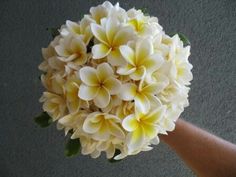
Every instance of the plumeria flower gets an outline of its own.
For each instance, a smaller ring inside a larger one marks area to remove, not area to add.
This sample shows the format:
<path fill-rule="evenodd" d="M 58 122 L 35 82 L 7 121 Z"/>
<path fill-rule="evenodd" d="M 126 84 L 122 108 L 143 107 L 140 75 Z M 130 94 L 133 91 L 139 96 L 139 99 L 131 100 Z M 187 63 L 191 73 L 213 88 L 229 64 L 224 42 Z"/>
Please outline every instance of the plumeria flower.
<path fill-rule="evenodd" d="M 120 139 L 124 139 L 125 135 L 123 131 L 119 125 L 117 124 L 120 123 L 120 119 L 117 116 L 110 114 L 98 112 L 94 112 L 90 114 L 89 114 L 85 121 L 83 125 L 83 130 L 88 133 L 91 134 L 93 139 L 100 141 L 104 141 L 108 140 L 111 136 L 114 136 Z"/>
<path fill-rule="evenodd" d="M 69 131 L 69 130 L 73 130 L 74 133 L 72 134 L 71 139 L 75 139 L 80 137 L 79 136 L 84 134 L 82 127 L 84 122 L 84 121 L 90 112 L 83 110 L 81 110 L 76 112 L 70 113 L 59 119 L 58 121 L 60 128 L 61 129 L 65 128 L 65 134 L 66 136 Z"/>
<path fill-rule="evenodd" d="M 60 34 L 65 37 L 66 36 L 70 35 L 74 35 L 79 37 L 82 38 L 85 43 L 87 45 L 92 37 L 92 35 L 90 27 L 90 23 L 91 23 L 94 21 L 92 20 L 86 16 L 79 22 L 79 23 L 68 20 L 67 19 L 66 24 L 62 26 L 60 30 Z"/>
<path fill-rule="evenodd" d="M 159 68 L 163 62 L 163 58 L 158 54 L 157 53 L 153 53 L 153 47 L 152 42 L 150 39 L 146 38 L 147 39 L 142 39 L 136 43 L 135 49 L 133 49 L 127 45 L 120 46 L 120 51 L 122 55 L 127 62 L 127 66 L 122 66 L 118 68 L 117 72 L 122 75 L 128 75 L 134 80 L 141 80 L 144 76 L 145 78 L 145 74 L 149 75 L 151 74 Z"/>
<path fill-rule="evenodd" d="M 136 150 L 140 149 L 146 142 L 152 139 L 157 136 L 158 132 L 159 134 L 158 123 L 162 120 L 166 110 L 167 109 L 163 106 L 148 112 L 150 113 L 144 114 L 138 113 L 129 115 L 123 120 L 122 125 L 125 130 L 129 132 L 127 136 L 127 143 L 129 151 L 129 153 L 131 153 Z"/>
<path fill-rule="evenodd" d="M 161 102 L 156 95 L 157 94 L 162 91 L 163 88 L 161 84 L 155 83 L 150 84 L 141 86 L 138 87 L 136 84 L 132 83 L 125 83 L 127 84 L 123 84 L 121 89 L 122 91 L 119 95 L 121 98 L 122 99 L 126 101 L 130 101 L 134 100 L 135 106 L 137 110 L 143 113 L 147 113 L 150 109 L 152 104 L 153 104 L 156 106 L 160 106 L 161 104 Z"/>
<path fill-rule="evenodd" d="M 89 106 L 88 102 L 80 99 L 78 95 L 79 89 L 79 85 L 80 87 L 81 81 L 74 75 L 72 75 L 72 76 L 68 78 L 67 82 L 66 82 L 64 87 L 65 89 L 66 100 L 68 109 L 70 113 L 76 112 L 79 111 L 80 108 L 84 108 L 83 109 L 90 107 Z"/>
<path fill-rule="evenodd" d="M 101 25 L 95 24 L 91 24 L 91 29 L 93 34 L 100 43 L 97 44 L 93 46 L 92 50 L 93 58 L 96 59 L 100 59 L 106 57 L 107 57 L 108 62 L 112 65 L 116 66 L 125 64 L 125 60 L 121 56 L 119 48 L 120 46 L 125 44 L 133 38 L 133 32 L 132 28 L 128 27 L 122 26 L 118 20 L 114 18 L 107 18 L 109 19 L 104 18 Z"/>
<path fill-rule="evenodd" d="M 130 9 L 127 13 L 129 18 L 128 23 L 128 24 L 132 26 L 137 33 L 142 36 L 150 36 L 151 33 L 153 36 L 161 32 L 162 31 L 162 27 L 158 24 L 158 22 L 157 18 L 148 16 L 146 16 L 140 11 L 142 10 L 137 10 L 133 8 L 134 9 Z"/>
<path fill-rule="evenodd" d="M 121 85 L 120 81 L 115 78 L 113 70 L 110 65 L 106 63 L 102 63 L 97 66 L 97 69 L 92 68 L 87 66 L 80 69 L 79 74 L 81 79 L 83 83 L 80 85 L 79 94 L 78 94 L 81 99 L 89 101 L 94 100 L 95 105 L 99 107 L 100 108 L 105 108 L 109 103 L 111 99 L 111 95 L 115 95 L 119 93 Z"/>
<path fill-rule="evenodd" d="M 39 101 L 44 103 L 43 106 L 43 110 L 45 111 L 52 117 L 53 121 L 55 121 L 64 116 L 66 112 L 66 104 L 64 98 L 59 95 L 48 92 L 44 92 L 42 96 Z"/>
<path fill-rule="evenodd" d="M 55 49 L 59 57 L 58 57 L 61 61 L 66 62 L 68 62 L 73 61 L 75 64 L 80 65 L 84 64 L 87 60 L 87 51 L 86 46 L 82 39 L 79 37 L 74 37 L 70 35 L 63 38 L 61 39 L 59 43 L 60 44 L 56 46 Z"/>
<path fill-rule="evenodd" d="M 54 75 L 50 72 L 47 73 L 43 75 L 41 75 L 41 81 L 44 87 L 49 91 L 53 93 L 60 94 L 58 95 L 62 95 L 64 94 L 64 90 L 63 85 L 65 84 L 65 80 L 60 74 L 56 74 Z"/>

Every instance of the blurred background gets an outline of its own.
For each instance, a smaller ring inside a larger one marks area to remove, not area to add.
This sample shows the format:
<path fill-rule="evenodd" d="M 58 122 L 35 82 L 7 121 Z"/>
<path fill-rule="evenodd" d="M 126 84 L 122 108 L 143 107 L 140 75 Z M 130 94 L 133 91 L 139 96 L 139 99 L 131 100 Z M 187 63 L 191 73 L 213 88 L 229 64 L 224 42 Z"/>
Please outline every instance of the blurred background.
<path fill-rule="evenodd" d="M 38 100 L 44 90 L 38 78 L 40 74 L 37 68 L 42 61 L 41 48 L 47 46 L 51 39 L 51 35 L 46 31 L 46 27 L 58 27 L 68 19 L 76 21 L 84 14 L 88 13 L 91 6 L 95 6 L 103 2 L 99 0 L 26 0 L 22 1 L 14 0 L 0 0 L 0 20 L 1 24 L 0 31 L 0 97 L 0 177 L 7 177 L 82 177 L 152 177 L 156 176 L 167 177 L 173 176 L 178 177 L 190 177 L 194 175 L 191 171 L 169 147 L 162 142 L 151 151 L 142 153 L 136 156 L 131 156 L 120 162 L 112 164 L 107 161 L 104 155 L 95 161 L 88 156 L 79 156 L 69 159 L 64 156 L 64 133 L 56 130 L 55 125 L 45 129 L 41 129 L 33 122 L 33 118 L 41 112 L 41 105 Z M 157 16 L 166 33 L 175 32 L 180 32 L 188 36 L 191 43 L 191 52 L 190 61 L 194 67 L 192 71 L 194 76 L 189 97 L 190 105 L 180 117 L 227 140 L 236 143 L 236 13 L 236 0 L 230 0 L 146 0 L 119 0 L 120 4 L 124 9 L 137 8 L 146 8 L 150 15 Z"/>

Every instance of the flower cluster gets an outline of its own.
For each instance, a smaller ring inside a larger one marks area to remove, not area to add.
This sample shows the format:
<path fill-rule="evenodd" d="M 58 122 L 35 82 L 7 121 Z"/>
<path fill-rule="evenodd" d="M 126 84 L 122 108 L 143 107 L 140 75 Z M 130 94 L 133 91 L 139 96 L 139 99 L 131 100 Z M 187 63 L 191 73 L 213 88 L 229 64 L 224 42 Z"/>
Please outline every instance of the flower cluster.
<path fill-rule="evenodd" d="M 188 96 L 190 81 L 192 80 L 191 65 L 188 60 L 190 53 L 190 46 L 185 46 L 177 34 L 171 37 L 165 34 L 156 17 L 144 15 L 142 11 L 134 8 L 127 11 L 120 7 L 118 3 L 114 5 L 107 1 L 102 4 L 90 9 L 90 13 L 86 15 L 78 22 L 67 21 L 59 30 L 60 34 L 54 38 L 47 48 L 42 49 L 44 61 L 40 64 L 39 69 L 45 73 L 40 76 L 46 90 L 40 99 L 43 104 L 43 110 L 47 112 L 57 124 L 59 129 L 64 129 L 66 133 L 72 132 L 71 139 L 79 139 L 82 147 L 81 153 L 85 155 L 90 154 L 92 158 L 96 158 L 104 151 L 107 158 L 121 159 L 129 155 L 133 155 L 143 151 L 151 150 L 152 146 L 159 143 L 158 134 L 166 134 L 174 129 L 175 122 L 188 104 Z M 115 150 L 119 150 L 120 154 L 114 156 Z"/>

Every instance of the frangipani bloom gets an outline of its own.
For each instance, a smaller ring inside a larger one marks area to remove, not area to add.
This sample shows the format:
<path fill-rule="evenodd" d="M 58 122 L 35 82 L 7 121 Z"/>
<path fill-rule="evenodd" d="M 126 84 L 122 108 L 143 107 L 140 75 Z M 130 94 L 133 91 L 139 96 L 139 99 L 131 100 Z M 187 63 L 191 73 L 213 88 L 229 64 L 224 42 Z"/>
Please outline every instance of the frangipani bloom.
<path fill-rule="evenodd" d="M 123 87 L 121 88 L 122 92 L 121 91 L 119 96 L 123 99 L 123 100 L 128 101 L 134 100 L 135 106 L 137 110 L 143 113 L 147 113 L 150 109 L 151 108 L 151 104 L 155 104 L 156 106 L 160 106 L 161 104 L 160 100 L 155 95 L 162 91 L 163 89 L 162 85 L 161 85 L 157 83 L 147 84 L 149 85 L 138 87 L 136 84 L 132 83 L 127 83 L 121 86 Z"/>
<path fill-rule="evenodd" d="M 69 135 L 71 139 L 79 139 L 82 155 L 89 155 L 93 158 L 99 157 L 102 152 L 106 152 L 106 157 L 117 160 L 149 150 L 159 143 L 158 134 L 165 134 L 175 128 L 175 122 L 188 104 L 189 85 L 192 78 L 192 66 L 189 62 L 190 46 L 185 46 L 178 35 L 170 36 L 165 33 L 157 18 L 145 14 L 140 10 L 133 8 L 127 11 L 120 7 L 118 3 L 114 5 L 106 1 L 100 5 L 90 8 L 89 13 L 84 15 L 80 20 L 73 21 L 67 20 L 58 31 L 60 32 L 47 47 L 42 49 L 43 61 L 38 68 L 43 71 L 41 78 L 42 83 L 46 90 L 40 99 L 43 104 L 43 110 L 47 112 L 57 124 L 57 129 L 64 129 L 65 133 Z"/>
<path fill-rule="evenodd" d="M 90 23 L 94 22 L 89 18 L 86 17 L 82 19 L 80 23 L 75 22 L 68 20 L 66 21 L 66 25 L 61 28 L 60 32 L 62 36 L 74 35 L 78 37 L 82 38 L 85 43 L 88 44 L 90 39 L 91 39 L 92 35 L 90 27 Z"/>
<path fill-rule="evenodd" d="M 127 137 L 127 143 L 129 150 L 130 153 L 140 148 L 148 141 L 156 137 L 159 132 L 158 125 L 162 120 L 165 113 L 166 108 L 164 107 L 160 107 L 158 108 L 153 110 L 146 114 L 136 113 L 137 114 L 132 114 L 128 116 L 123 120 L 122 124 L 123 128 L 129 132 L 130 132 Z"/>
<path fill-rule="evenodd" d="M 59 57 L 58 57 L 61 61 L 68 62 L 73 61 L 75 64 L 80 65 L 84 64 L 87 60 L 87 51 L 86 46 L 82 39 L 79 37 L 74 37 L 69 35 L 64 38 L 60 40 L 59 45 L 56 46 L 55 49 Z"/>
<path fill-rule="evenodd" d="M 121 84 L 120 81 L 115 78 L 114 75 L 113 71 L 110 65 L 106 63 L 101 63 L 103 64 L 98 65 L 96 69 L 86 66 L 88 67 L 83 67 L 79 72 L 80 77 L 83 83 L 83 84 L 80 85 L 79 93 L 79 97 L 84 100 L 91 101 L 89 100 L 94 100 L 95 105 L 99 107 L 100 108 L 105 108 L 109 104 L 111 97 L 110 95 L 114 95 L 119 93 Z"/>
<path fill-rule="evenodd" d="M 120 51 L 122 55 L 127 62 L 127 66 L 122 66 L 118 68 L 117 72 L 122 75 L 128 75 L 134 80 L 141 80 L 145 75 L 149 75 L 151 74 L 159 68 L 163 62 L 163 58 L 158 54 L 153 52 L 153 47 L 152 42 L 150 39 L 146 38 L 147 39 L 142 39 L 137 42 L 135 48 L 136 49 L 133 49 L 127 45 L 120 46 Z"/>
<path fill-rule="evenodd" d="M 109 139 L 111 137 L 109 136 L 114 136 L 120 139 L 122 139 L 125 137 L 124 133 L 121 128 L 117 123 L 120 123 L 120 119 L 117 117 L 111 114 L 103 113 L 99 112 L 95 112 L 90 114 L 89 114 L 85 121 L 83 125 L 83 130 L 88 133 L 91 134 L 92 134 L 92 138 L 99 141 L 105 141 Z"/>
<path fill-rule="evenodd" d="M 70 113 L 79 111 L 80 108 L 88 108 L 89 106 L 88 102 L 80 99 L 78 95 L 79 89 L 79 85 L 80 87 L 81 81 L 74 75 L 70 77 L 65 84 L 65 92 L 67 104 Z"/>
<path fill-rule="evenodd" d="M 55 121 L 64 116 L 66 112 L 66 104 L 64 98 L 59 95 L 48 92 L 44 92 L 42 96 L 39 101 L 42 102 L 44 102 L 43 106 L 43 110 L 45 111 L 52 117 L 53 121 Z"/>
<path fill-rule="evenodd" d="M 97 44 L 93 46 L 92 50 L 93 58 L 96 59 L 100 59 L 106 57 L 109 63 L 114 66 L 117 66 L 125 64 L 125 62 L 120 54 L 119 48 L 120 46 L 125 44 L 130 40 L 133 38 L 133 31 L 131 27 L 125 26 L 121 26 L 120 22 L 117 19 L 113 18 L 107 18 L 109 19 L 104 18 L 101 22 L 101 25 L 95 24 L 91 24 L 91 29 L 93 34 L 100 43 Z"/>

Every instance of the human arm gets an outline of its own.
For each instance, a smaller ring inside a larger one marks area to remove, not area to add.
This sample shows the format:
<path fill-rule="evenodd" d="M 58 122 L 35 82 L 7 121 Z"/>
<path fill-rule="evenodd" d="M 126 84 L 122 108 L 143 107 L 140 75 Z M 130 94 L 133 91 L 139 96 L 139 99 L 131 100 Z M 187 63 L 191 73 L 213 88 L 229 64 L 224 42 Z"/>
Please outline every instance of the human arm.
<path fill-rule="evenodd" d="M 185 162 L 199 177 L 236 177 L 236 145 L 233 144 L 203 130 L 181 119 L 176 122 L 176 127 L 173 132 L 169 132 L 167 136 L 165 135 L 161 135 L 161 139 L 173 149 Z"/>

